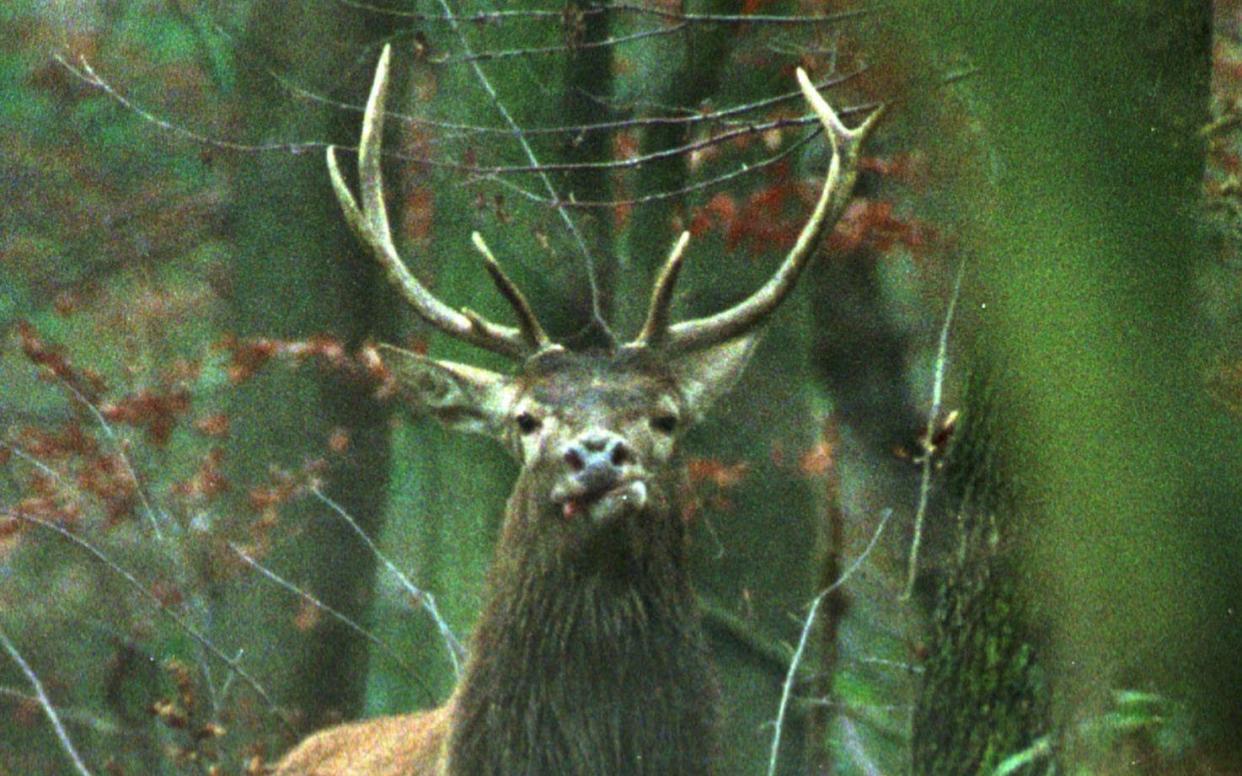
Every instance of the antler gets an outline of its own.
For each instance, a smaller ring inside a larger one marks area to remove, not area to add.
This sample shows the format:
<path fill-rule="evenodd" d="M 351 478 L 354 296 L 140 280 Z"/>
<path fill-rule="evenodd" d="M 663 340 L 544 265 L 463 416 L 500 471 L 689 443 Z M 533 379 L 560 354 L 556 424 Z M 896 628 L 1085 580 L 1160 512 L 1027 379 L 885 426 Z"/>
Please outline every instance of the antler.
<path fill-rule="evenodd" d="M 477 232 L 473 236 L 474 244 L 484 256 L 486 267 L 494 283 L 514 309 L 519 321 L 519 328 L 495 324 L 466 308 L 459 312 L 441 302 L 412 275 L 400 257 L 393 240 L 383 199 L 383 186 L 381 170 L 381 147 L 391 47 L 386 44 L 379 60 L 365 111 L 358 154 L 361 208 L 348 188 L 337 164 L 334 147 L 327 148 L 327 162 L 332 184 L 347 221 L 354 232 L 370 249 L 385 271 L 389 279 L 419 315 L 430 324 L 447 334 L 493 352 L 520 360 L 552 345 L 523 296 L 501 269 Z"/>
<path fill-rule="evenodd" d="M 741 336 L 766 320 L 793 288 L 822 236 L 831 230 L 844 210 L 857 177 L 857 164 L 861 148 L 884 108 L 877 109 L 857 128 L 849 130 L 819 93 L 803 70 L 798 67 L 797 78 L 805 98 L 817 114 L 830 141 L 833 154 L 823 189 L 813 212 L 794 245 L 775 274 L 755 293 L 733 307 L 711 316 L 670 325 L 670 307 L 688 233 L 681 234 L 654 286 L 646 323 L 630 347 L 657 347 L 673 351 L 697 350 Z"/>

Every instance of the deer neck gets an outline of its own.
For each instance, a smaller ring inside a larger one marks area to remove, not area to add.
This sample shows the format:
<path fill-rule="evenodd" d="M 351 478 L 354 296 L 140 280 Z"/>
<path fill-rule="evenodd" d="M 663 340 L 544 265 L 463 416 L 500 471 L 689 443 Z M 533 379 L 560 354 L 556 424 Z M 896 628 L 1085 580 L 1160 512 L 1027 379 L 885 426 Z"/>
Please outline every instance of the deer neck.
<path fill-rule="evenodd" d="M 513 510 L 538 508 L 519 489 L 513 499 L 489 584 L 488 602 L 474 636 L 471 661 L 456 697 L 450 756 L 450 774 L 710 774 L 717 691 L 686 566 L 684 526 L 672 507 L 660 499 L 607 531 L 555 549 L 532 532 L 539 521 Z"/>

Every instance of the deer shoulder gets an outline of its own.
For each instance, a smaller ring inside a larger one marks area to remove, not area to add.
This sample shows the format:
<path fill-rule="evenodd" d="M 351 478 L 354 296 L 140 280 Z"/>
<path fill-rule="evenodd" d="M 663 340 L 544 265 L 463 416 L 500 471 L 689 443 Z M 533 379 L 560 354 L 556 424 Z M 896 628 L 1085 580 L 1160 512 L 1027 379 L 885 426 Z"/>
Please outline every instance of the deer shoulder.
<path fill-rule="evenodd" d="M 741 375 L 766 320 L 789 294 L 821 238 L 841 215 L 854 182 L 859 151 L 876 118 L 853 130 L 846 128 L 800 69 L 797 73 L 804 95 L 820 119 L 834 151 L 820 196 L 795 245 L 769 282 L 734 307 L 701 319 L 673 323 L 670 309 L 689 234 L 679 237 L 654 285 L 644 325 L 634 339 L 621 345 L 605 327 L 602 343 L 580 353 L 553 342 L 476 232 L 473 239 L 493 280 L 513 309 L 517 326 L 499 324 L 440 302 L 410 273 L 394 247 L 383 200 L 380 149 L 390 50 L 384 48 L 366 109 L 359 151 L 360 199 L 355 199 L 329 149 L 329 174 L 347 220 L 418 315 L 443 333 L 514 360 L 516 367 L 506 374 L 384 347 L 384 367 L 408 402 L 452 428 L 490 435 L 511 452 L 521 467 L 507 507 L 463 677 L 449 704 L 433 711 L 342 725 L 313 735 L 287 755 L 276 773 L 291 774 L 470 774 L 710 774 L 716 770 L 719 693 L 688 570 L 678 447 L 681 437 Z"/>
<path fill-rule="evenodd" d="M 276 776 L 443 776 L 445 772 L 445 746 L 449 729 L 450 709 L 447 705 L 430 711 L 392 716 L 340 725 L 313 734 L 288 753 L 276 771 Z"/>

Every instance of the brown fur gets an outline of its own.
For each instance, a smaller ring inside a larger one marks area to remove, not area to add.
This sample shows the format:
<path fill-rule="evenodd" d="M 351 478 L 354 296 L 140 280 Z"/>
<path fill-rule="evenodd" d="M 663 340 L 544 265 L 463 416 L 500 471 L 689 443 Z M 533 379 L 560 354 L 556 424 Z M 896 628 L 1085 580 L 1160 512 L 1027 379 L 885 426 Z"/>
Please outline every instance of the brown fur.
<path fill-rule="evenodd" d="M 510 522 L 489 581 L 489 601 L 475 635 L 471 660 L 454 708 L 449 748 L 450 774 L 709 774 L 715 750 L 715 722 L 718 694 L 687 573 L 683 522 L 661 495 L 651 509 L 627 516 L 605 532 L 578 535 L 553 524 L 560 517 Z M 520 480 L 510 510 L 527 515 L 545 512 L 538 492 Z"/>
<path fill-rule="evenodd" d="M 386 717 L 333 727 L 310 736 L 284 758 L 276 770 L 277 776 L 442 776 L 447 773 L 445 766 L 445 751 L 452 703 L 427 712 Z"/>

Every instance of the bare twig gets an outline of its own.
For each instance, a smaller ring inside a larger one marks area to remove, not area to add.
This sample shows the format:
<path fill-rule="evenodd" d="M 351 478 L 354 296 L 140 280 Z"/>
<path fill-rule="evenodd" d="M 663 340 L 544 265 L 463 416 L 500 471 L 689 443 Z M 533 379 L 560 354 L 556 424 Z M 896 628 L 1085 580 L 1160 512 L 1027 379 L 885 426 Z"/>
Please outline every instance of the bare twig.
<path fill-rule="evenodd" d="M 71 760 L 77 772 L 83 776 L 93 776 L 81 759 L 37 675 L 2 629 L 0 629 L 0 644 L 19 667 L 30 683 L 35 692 L 39 703 L 48 718 L 63 749 Z"/>
<path fill-rule="evenodd" d="M 121 735 L 134 736 L 141 735 L 137 731 L 124 728 L 108 720 L 84 710 L 61 706 L 57 711 L 65 725 L 76 725 L 104 735 Z M 17 688 L 6 686 L 0 686 L 0 697 L 6 697 L 22 703 L 41 703 L 38 695 L 32 695 Z"/>
<path fill-rule="evenodd" d="M 822 707 L 831 707 L 847 712 L 853 712 L 872 711 L 883 712 L 906 711 L 912 705 L 908 703 L 896 704 L 861 704 L 849 703 L 829 698 L 807 698 L 800 702 L 804 705 Z"/>
<path fill-rule="evenodd" d="M 923 673 L 924 669 L 922 665 L 889 659 L 876 657 L 861 657 L 856 659 L 856 663 L 881 666 L 891 668 L 909 673 L 918 674 Z"/>
<path fill-rule="evenodd" d="M 558 204 L 557 209 L 559 216 L 574 239 L 586 262 L 587 275 L 591 290 L 592 317 L 601 330 L 608 331 L 600 306 L 601 294 L 594 260 L 583 236 L 565 207 Z M 506 125 L 510 127 L 526 158 L 532 166 L 539 167 L 539 161 L 522 130 L 501 99 L 478 61 L 473 61 L 469 63 L 481 85 Z M 475 54 L 467 37 L 456 19 L 449 18 L 449 26 L 458 37 L 463 51 L 468 55 Z M 545 188 L 554 201 L 559 203 L 561 199 L 548 173 L 541 170 L 539 176 Z M 438 0 L 446 16 L 451 17 L 452 13 L 446 0 Z"/>
<path fill-rule="evenodd" d="M 322 601 L 307 591 L 290 582 L 262 564 L 235 544 L 229 541 L 228 547 L 245 562 L 263 576 L 287 591 L 329 615 L 372 644 L 408 673 L 429 698 L 433 697 L 429 688 L 425 685 L 416 669 L 387 644 L 347 615 Z"/>
<path fill-rule="evenodd" d="M 59 472 L 49 466 L 17 445 L 4 441 L 0 441 L 0 445 L 13 453 L 13 455 L 25 461 L 59 484 L 63 484 L 64 481 Z"/>
<path fill-rule="evenodd" d="M 781 700 L 778 709 L 769 760 L 768 776 L 773 776 L 776 772 L 780 742 L 783 730 L 783 726 L 799 665 L 802 659 L 818 609 L 827 596 L 846 582 L 857 570 L 869 555 L 877 543 L 892 514 L 892 509 L 885 511 L 870 541 L 864 550 L 836 581 L 818 594 L 812 603 L 784 681 Z"/>
<path fill-rule="evenodd" d="M 563 199 L 550 185 L 546 173 L 587 169 L 631 169 L 678 154 L 690 153 L 773 129 L 815 123 L 814 117 L 780 119 L 734 126 L 733 118 L 791 99 L 799 93 L 790 92 L 761 100 L 717 111 L 699 112 L 684 116 L 638 117 L 590 124 L 538 127 L 520 130 L 527 136 L 542 134 L 579 134 L 598 131 L 612 131 L 661 125 L 715 122 L 732 126 L 728 131 L 652 154 L 610 162 L 541 164 L 487 166 L 403 155 L 394 155 L 409 164 L 471 175 L 506 187 L 530 201 L 563 211 L 578 208 L 611 208 L 620 205 L 636 205 L 673 198 L 718 186 L 781 161 L 810 138 L 801 138 L 784 151 L 759 162 L 742 165 L 735 171 L 671 191 L 659 192 L 636 198 L 601 200 Z M 252 144 L 205 136 L 157 115 L 130 99 L 101 77 L 84 58 L 77 68 L 58 54 L 57 61 L 76 77 L 97 88 L 121 106 L 163 130 L 201 145 L 242 153 L 282 152 L 297 155 L 327 148 L 331 144 L 321 141 L 295 141 L 276 143 Z M 395 117 L 410 123 L 463 133 L 515 135 L 514 127 L 493 127 L 441 121 L 394 112 Z M 346 110 L 361 110 L 356 106 L 327 98 L 289 82 L 269 69 L 268 74 L 289 92 L 300 98 Z M 535 174 L 541 177 L 550 196 L 538 195 L 503 179 L 500 175 Z M 857 76 L 861 71 L 825 80 L 820 88 L 829 88 Z M 843 115 L 867 110 L 874 106 L 863 105 L 842 110 Z M 593 262 L 589 262 L 588 269 L 594 270 Z"/>
<path fill-rule="evenodd" d="M 840 632 L 846 608 L 845 592 L 839 589 L 825 597 L 824 615 L 819 626 L 818 642 L 820 649 L 819 662 L 811 688 L 814 694 L 823 698 L 825 702 L 812 709 L 805 732 L 812 772 L 820 776 L 829 776 L 833 771 L 833 758 L 828 746 L 829 732 L 838 707 L 827 702 L 833 697 L 834 682 L 841 659 Z M 818 521 L 822 526 L 817 537 L 821 545 L 818 578 L 819 586 L 828 586 L 840 576 L 843 563 L 846 518 L 841 495 L 841 475 L 837 459 L 840 448 L 840 429 L 835 415 L 827 414 L 822 420 L 821 443 L 829 450 L 830 462 L 823 475 L 820 491 L 823 499 L 822 515 Z"/>
<path fill-rule="evenodd" d="M 164 537 L 160 525 L 161 520 L 168 521 L 167 514 L 157 513 L 125 451 L 125 447 L 112 427 L 96 406 L 68 380 L 60 381 L 89 412 L 96 421 L 116 450 L 116 453 L 133 485 L 157 540 L 163 542 Z"/>
<path fill-rule="evenodd" d="M 417 603 L 430 615 L 437 627 L 446 645 L 456 675 L 459 679 L 466 654 L 466 650 L 439 612 L 433 594 L 419 588 L 387 558 L 352 516 L 337 503 L 316 487 L 312 487 L 311 492 L 351 527 L 366 545 L 369 550 L 402 585 L 413 600 Z"/>
<path fill-rule="evenodd" d="M 755 134 L 762 134 L 773 130 L 811 125 L 818 126 L 820 120 L 814 115 L 794 118 L 780 118 L 729 129 L 695 141 L 626 159 L 592 162 L 569 162 L 517 165 L 464 165 L 409 158 L 408 160 L 419 164 L 427 163 L 433 166 L 450 166 L 455 170 L 485 175 L 536 174 L 592 169 L 597 170 L 621 170 L 634 168 L 647 164 L 700 151 Z M 838 115 L 849 116 L 861 113 L 870 113 L 879 107 L 879 103 L 869 103 L 844 109 Z"/>
<path fill-rule="evenodd" d="M 917 509 L 914 518 L 913 536 L 908 561 L 906 586 L 899 600 L 906 601 L 912 596 L 918 569 L 918 557 L 921 546 L 923 530 L 930 494 L 935 455 L 931 447 L 940 417 L 944 378 L 947 367 L 948 353 L 948 341 L 965 267 L 965 256 L 959 264 L 952 292 L 941 328 L 932 387 L 932 394 L 924 440 L 927 449 L 922 451 L 920 463 L 922 468 Z"/>
<path fill-rule="evenodd" d="M 581 15 L 588 16 L 609 12 L 616 12 L 664 19 L 675 22 L 685 22 L 760 26 L 764 25 L 791 26 L 835 23 L 857 19 L 873 12 L 882 6 L 828 14 L 805 15 L 737 14 L 690 13 L 666 10 L 660 6 L 620 3 L 615 5 L 592 4 L 580 8 Z M 354 0 L 336 0 L 340 5 L 385 15 L 423 22 L 446 23 L 464 22 L 482 26 L 514 21 L 562 21 L 566 15 L 562 9 L 519 9 L 482 11 L 463 14 L 444 13 L 434 14 L 396 10 Z"/>
<path fill-rule="evenodd" d="M 843 741 L 845 750 L 850 756 L 854 763 L 865 776 L 882 776 L 882 772 L 865 750 L 862 739 L 852 721 L 847 717 L 843 717 L 841 721 L 843 732 Z"/>
<path fill-rule="evenodd" d="M 686 21 L 706 23 L 747 25 L 794 25 L 834 23 L 860 18 L 871 13 L 875 8 L 846 11 L 830 14 L 806 15 L 734 14 L 690 13 L 665 10 L 657 4 L 645 5 L 623 3 L 608 7 L 614 10 L 660 17 L 676 21 Z"/>
<path fill-rule="evenodd" d="M 683 106 L 664 108 L 669 111 L 679 111 L 684 115 L 635 116 L 591 123 L 530 127 L 522 129 L 527 136 L 546 135 L 567 135 L 576 136 L 594 132 L 610 132 L 658 126 L 695 125 L 709 123 L 732 125 L 738 122 L 736 117 L 762 110 L 801 98 L 800 91 L 792 90 L 777 95 L 722 109 L 705 111 Z M 386 111 L 386 115 L 412 125 L 471 135 L 512 135 L 513 131 L 510 127 L 490 126 L 440 120 L 394 111 Z M 334 99 L 310 90 L 290 81 L 277 72 L 267 69 L 266 74 L 295 97 L 341 110 L 360 112 L 364 109 L 356 104 Z M 865 66 L 847 74 L 829 77 L 815 85 L 822 91 L 832 88 L 857 78 L 868 70 Z M 632 111 L 632 104 L 613 106 L 613 110 L 621 112 Z M 757 132 L 765 130 L 746 123 Z M 814 123 L 809 119 L 803 123 Z"/>
<path fill-rule="evenodd" d="M 165 603 L 131 573 L 110 558 L 93 544 L 53 522 L 19 512 L 5 510 L 0 514 L 35 525 L 52 532 L 91 555 L 113 573 L 119 576 L 179 627 L 218 661 L 225 665 L 238 676 L 264 701 L 288 732 L 293 733 L 293 729 L 265 688 L 240 665 L 239 660 L 226 655 L 205 635 Z"/>
<path fill-rule="evenodd" d="M 790 156 L 816 136 L 818 132 L 812 131 L 801 137 L 785 149 L 771 156 L 754 163 L 742 163 L 734 170 L 714 177 L 673 189 L 656 192 L 638 197 L 610 200 L 578 200 L 558 203 L 528 191 L 500 177 L 487 178 L 533 202 L 547 206 L 559 205 L 576 208 L 611 208 L 619 206 L 633 206 L 680 197 L 686 194 L 707 190 L 721 186 L 733 180 L 779 163 Z"/>
<path fill-rule="evenodd" d="M 70 73 L 85 83 L 102 91 L 105 95 L 144 120 L 167 132 L 198 144 L 235 151 L 249 153 L 275 151 L 298 155 L 309 151 L 326 149 L 330 144 L 320 141 L 290 142 L 261 144 L 247 144 L 206 136 L 162 118 L 139 105 L 124 95 L 99 75 L 84 56 L 78 58 L 78 65 L 73 65 L 61 54 L 53 54 L 54 59 Z"/>
<path fill-rule="evenodd" d="M 685 22 L 665 27 L 646 30 L 596 41 L 585 41 L 572 46 L 565 44 L 554 46 L 521 48 L 479 52 L 459 57 L 446 57 L 434 60 L 435 64 L 461 62 L 479 62 L 529 56 L 564 54 L 578 50 L 619 45 L 645 39 L 680 33 L 686 26 Z"/>
<path fill-rule="evenodd" d="M 768 669 L 775 671 L 784 670 L 788 656 L 787 644 L 757 629 L 754 624 L 710 596 L 703 594 L 699 594 L 699 604 L 704 623 L 709 630 L 722 635 L 726 635 L 739 647 L 747 652 L 750 658 L 758 661 Z"/>

